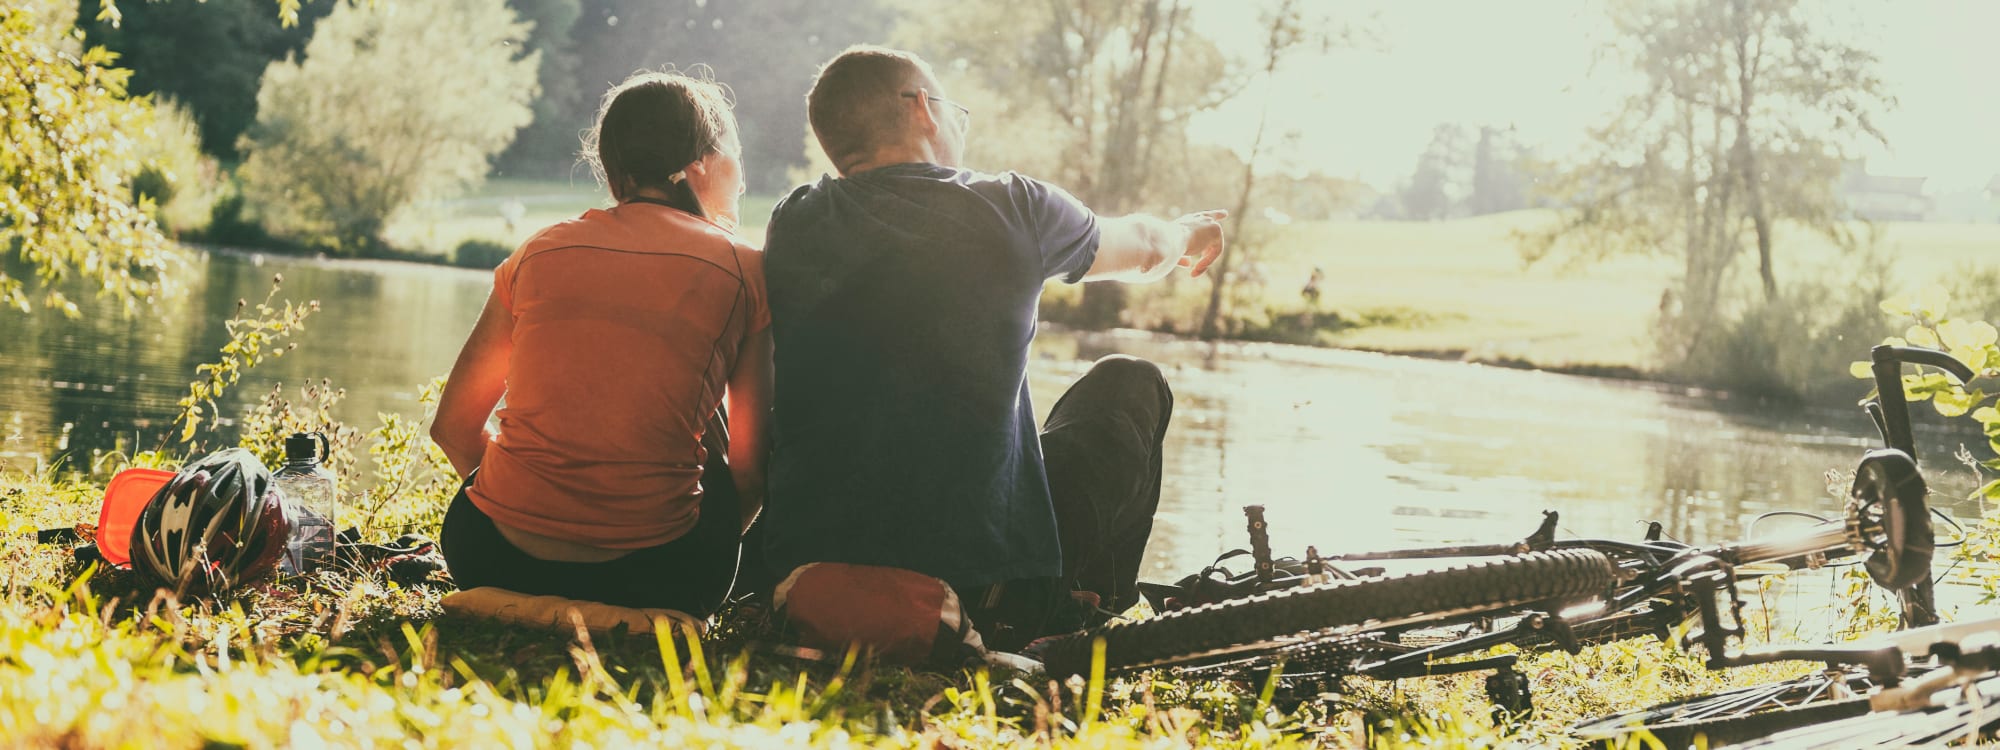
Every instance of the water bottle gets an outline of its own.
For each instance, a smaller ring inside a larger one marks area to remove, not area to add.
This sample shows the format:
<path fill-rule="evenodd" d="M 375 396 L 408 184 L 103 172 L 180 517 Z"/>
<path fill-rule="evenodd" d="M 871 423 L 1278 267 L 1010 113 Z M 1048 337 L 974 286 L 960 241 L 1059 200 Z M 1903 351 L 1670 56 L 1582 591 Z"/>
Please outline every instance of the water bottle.
<path fill-rule="evenodd" d="M 331 447 L 323 433 L 293 433 L 285 441 L 285 466 L 273 473 L 274 483 L 294 519 L 294 530 L 288 542 L 285 562 L 289 572 L 300 574 L 330 566 L 334 563 L 335 525 L 338 502 L 336 476 L 320 463 Z"/>

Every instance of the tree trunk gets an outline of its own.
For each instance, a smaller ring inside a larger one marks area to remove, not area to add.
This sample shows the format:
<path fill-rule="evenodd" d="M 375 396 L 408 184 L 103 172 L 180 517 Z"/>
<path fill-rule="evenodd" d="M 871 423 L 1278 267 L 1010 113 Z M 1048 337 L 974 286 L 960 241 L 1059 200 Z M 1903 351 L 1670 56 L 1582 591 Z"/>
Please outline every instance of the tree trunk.
<path fill-rule="evenodd" d="M 1219 321 L 1223 296 L 1228 286 L 1232 259 L 1243 253 L 1242 230 L 1248 212 L 1256 178 L 1256 166 L 1266 130 L 1269 108 L 1267 99 L 1251 148 L 1244 165 L 1242 185 L 1238 200 L 1231 213 L 1228 239 L 1237 243 L 1235 250 L 1225 252 L 1209 270 L 1211 281 L 1209 300 L 1200 327 L 1200 337 L 1204 340 L 1215 340 L 1220 334 Z"/>
<path fill-rule="evenodd" d="M 1751 127 L 1753 104 L 1763 48 L 1760 36 L 1755 53 L 1751 52 L 1750 39 L 1756 32 L 1743 0 L 1737 0 L 1732 5 L 1736 37 L 1734 41 L 1738 90 L 1736 120 L 1735 166 L 1744 189 L 1757 241 L 1760 280 L 1767 301 L 1776 301 L 1777 293 L 1772 256 L 1771 225 L 1762 197 L 1763 177 L 1760 172 Z"/>
<path fill-rule="evenodd" d="M 1166 15 L 1165 34 L 1161 34 L 1161 0 L 1148 0 L 1139 8 L 1140 18 L 1129 48 L 1136 61 L 1112 82 L 1104 139 L 1088 202 L 1102 215 L 1120 215 L 1139 202 L 1151 176 L 1151 159 L 1140 157 L 1142 148 L 1149 149 L 1161 125 L 1158 115 L 1158 98 L 1177 37 L 1176 31 L 1181 13 L 1178 0 Z M 1122 283 L 1093 283 L 1085 286 L 1075 323 L 1090 330 L 1106 330 L 1120 325 L 1130 292 Z M 1158 60 L 1159 69 L 1153 73 L 1152 106 L 1146 106 L 1148 90 L 1145 79 Z"/>
<path fill-rule="evenodd" d="M 1177 34 L 1184 12 L 1181 0 L 1174 0 L 1169 9 L 1163 49 L 1150 100 L 1146 109 L 1148 125 L 1143 135 L 1145 139 L 1140 161 L 1149 169 L 1152 165 L 1160 128 L 1159 116 L 1164 98 L 1164 93 L 1170 73 Z"/>
<path fill-rule="evenodd" d="M 1230 216 L 1228 238 L 1236 243 L 1236 250 L 1225 252 L 1209 270 L 1211 281 L 1209 299 L 1199 329 L 1200 339 L 1213 341 L 1220 335 L 1220 318 L 1222 301 L 1229 282 L 1229 271 L 1234 257 L 1243 254 L 1242 231 L 1255 186 L 1257 165 L 1266 133 L 1270 108 L 1271 92 L 1268 88 L 1251 147 L 1245 159 L 1241 192 Z M 1265 73 L 1267 87 L 1272 86 L 1271 77 L 1288 47 L 1279 39 L 1292 9 L 1292 3 L 1286 2 L 1273 15 L 1266 48 L 1267 56 Z"/>
<path fill-rule="evenodd" d="M 1764 293 L 1767 301 L 1775 301 L 1779 295 L 1775 279 L 1772 252 L 1772 236 L 1771 225 L 1762 200 L 1760 179 L 1755 176 L 1755 156 L 1746 157 L 1749 174 L 1745 175 L 1746 189 L 1757 242 L 1760 276 Z"/>

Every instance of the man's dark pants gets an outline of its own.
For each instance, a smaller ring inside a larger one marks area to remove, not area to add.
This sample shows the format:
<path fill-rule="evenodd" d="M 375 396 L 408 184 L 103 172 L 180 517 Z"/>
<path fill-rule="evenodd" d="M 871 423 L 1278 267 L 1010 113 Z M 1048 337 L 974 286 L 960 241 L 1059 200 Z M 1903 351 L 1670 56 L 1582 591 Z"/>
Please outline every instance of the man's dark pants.
<path fill-rule="evenodd" d="M 1173 408 L 1172 392 L 1159 368 L 1147 360 L 1117 354 L 1098 360 L 1053 406 L 1043 428 L 1041 443 L 1063 556 L 1061 578 L 1013 581 L 962 594 L 974 623 L 991 649 L 1012 650 L 1037 637 L 1073 630 L 1085 624 L 1086 610 L 1071 597 L 1072 591 L 1096 594 L 1101 610 L 1120 611 L 1138 601 L 1137 579 L 1161 492 L 1163 442 Z"/>

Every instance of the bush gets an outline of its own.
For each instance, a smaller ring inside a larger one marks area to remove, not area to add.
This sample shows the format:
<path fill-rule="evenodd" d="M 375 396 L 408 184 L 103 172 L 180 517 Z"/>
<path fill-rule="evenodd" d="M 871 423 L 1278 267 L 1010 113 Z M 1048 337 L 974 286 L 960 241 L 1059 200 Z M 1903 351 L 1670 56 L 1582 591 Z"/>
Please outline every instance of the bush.
<path fill-rule="evenodd" d="M 352 255 L 380 247 L 381 230 L 397 212 L 414 203 L 450 195 L 485 178 L 489 162 L 530 119 L 538 60 L 535 54 L 517 55 L 529 32 L 501 0 L 436 0 L 432 2 L 371 5 L 341 3 L 319 24 L 302 60 L 286 59 L 267 68 L 258 96 L 258 119 L 241 143 L 249 157 L 239 172 L 248 209 L 273 233 L 328 246 L 335 254 Z"/>
<path fill-rule="evenodd" d="M 139 169 L 138 146 L 128 124 L 146 116 L 147 102 L 125 97 L 129 72 L 113 67 L 114 56 L 101 48 L 83 48 L 71 33 L 79 4 L 60 0 L 11 0 L 0 4 L 0 80 L 0 186 L 0 271 L 0 307 L 27 312 L 38 306 L 29 293 L 38 292 L 39 306 L 76 316 L 80 310 L 56 288 L 66 278 L 129 306 L 156 296 L 173 257 L 166 239 L 132 200 L 130 180 Z"/>
<path fill-rule="evenodd" d="M 512 252 L 511 248 L 504 244 L 496 241 L 475 238 L 463 241 L 455 249 L 452 255 L 452 262 L 455 266 L 480 269 L 493 269 L 500 265 Z"/>
<path fill-rule="evenodd" d="M 1813 401 L 1850 400 L 1859 394 L 1847 368 L 1852 361 L 1866 358 L 1867 349 L 1891 332 L 1881 313 L 1880 303 L 1887 297 L 1887 279 L 1861 273 L 1846 281 L 1806 281 L 1786 287 L 1775 301 L 1759 297 L 1735 319 L 1714 324 L 1693 339 L 1685 359 L 1669 365 L 1669 375 L 1678 380 L 1704 384 L 1761 397 Z M 1862 260 L 1863 267 L 1879 267 Z"/>
<path fill-rule="evenodd" d="M 201 151 L 199 127 L 190 113 L 176 102 L 162 99 L 156 102 L 150 116 L 138 118 L 137 153 L 142 165 L 132 185 L 136 203 L 148 199 L 154 203 L 152 217 L 170 234 L 198 233 L 206 229 L 222 191 L 216 161 Z"/>
<path fill-rule="evenodd" d="M 1958 268 L 1946 278 L 1947 289 L 1955 307 L 1965 312 L 1971 317 L 1990 320 L 2000 319 L 2000 269 L 1967 263 Z"/>

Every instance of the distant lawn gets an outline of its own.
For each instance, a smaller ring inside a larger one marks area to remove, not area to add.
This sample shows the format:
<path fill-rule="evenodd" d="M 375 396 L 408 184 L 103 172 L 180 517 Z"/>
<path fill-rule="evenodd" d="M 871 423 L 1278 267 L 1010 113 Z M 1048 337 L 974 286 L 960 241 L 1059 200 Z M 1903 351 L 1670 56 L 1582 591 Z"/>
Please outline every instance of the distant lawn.
<path fill-rule="evenodd" d="M 1677 259 L 1623 256 L 1603 262 L 1565 265 L 1560 258 L 1526 268 L 1510 234 L 1551 219 L 1547 211 L 1525 211 L 1441 222 L 1328 221 L 1264 228 L 1271 240 L 1236 260 L 1251 285 L 1228 310 L 1236 318 L 1261 321 L 1311 311 L 1336 314 L 1352 328 L 1319 334 L 1312 344 L 1398 352 L 1461 353 L 1479 361 L 1518 360 L 1550 367 L 1630 367 L 1644 372 L 1654 369 L 1652 327 L 1665 290 L 1677 271 Z M 412 210 L 389 229 L 390 240 L 403 247 L 446 255 L 462 241 L 478 238 L 513 247 L 541 228 L 610 202 L 591 177 L 580 172 L 574 181 L 492 179 L 469 195 Z M 2000 267 L 2000 225 L 1887 223 L 1875 225 L 1883 255 L 1895 260 L 1894 280 L 1906 290 L 1942 281 L 1968 267 Z M 1859 264 L 1821 236 L 1781 225 L 1777 253 L 1779 282 L 1856 275 Z M 1207 281 L 1181 278 L 1164 285 L 1136 290 L 1129 319 L 1140 326 L 1181 328 L 1198 319 L 1206 301 Z M 775 195 L 748 195 L 742 205 L 745 239 L 759 246 Z M 1318 304 L 1309 304 L 1300 293 L 1315 266 L 1323 270 Z M 1754 258 L 1746 253 L 1735 273 L 1739 284 L 1754 283 Z M 521 216 L 510 228 L 500 213 L 511 200 L 520 203 Z M 1073 300 L 1077 290 L 1057 288 L 1051 298 Z"/>
<path fill-rule="evenodd" d="M 1565 265 L 1559 259 L 1526 267 L 1510 233 L 1550 219 L 1548 212 L 1528 211 L 1441 222 L 1312 221 L 1278 228 L 1270 242 L 1254 251 L 1250 277 L 1262 286 L 1231 310 L 1241 317 L 1267 317 L 1264 309 L 1290 315 L 1315 308 L 1363 325 L 1321 335 L 1318 344 L 1402 352 L 1462 352 L 1482 360 L 1518 359 L 1546 366 L 1620 366 L 1651 370 L 1653 324 L 1666 289 L 1677 270 L 1678 259 L 1623 256 L 1603 262 Z M 1969 267 L 2000 268 L 2000 225 L 1888 223 L 1875 225 L 1885 257 L 1894 259 L 1893 281 L 1904 290 L 1941 282 Z M 1782 226 L 1776 253 L 1779 283 L 1857 275 L 1860 263 L 1820 236 Z M 1176 319 L 1198 319 L 1208 285 L 1180 280 L 1169 287 L 1141 292 L 1134 304 Z M 1310 305 L 1300 293 L 1315 266 L 1323 271 L 1318 305 Z M 1754 252 L 1743 257 L 1734 277 L 1745 286 L 1755 282 Z"/>
<path fill-rule="evenodd" d="M 491 179 L 466 196 L 413 208 L 391 225 L 387 232 L 389 241 L 398 247 L 446 255 L 467 239 L 483 239 L 514 247 L 542 228 L 610 204 L 609 195 L 586 173 L 580 172 L 575 180 L 553 180 Z M 764 226 L 776 197 L 746 194 L 741 205 L 743 235 L 754 244 L 761 244 Z M 521 216 L 510 227 L 502 212 L 510 202 L 519 202 Z"/>

